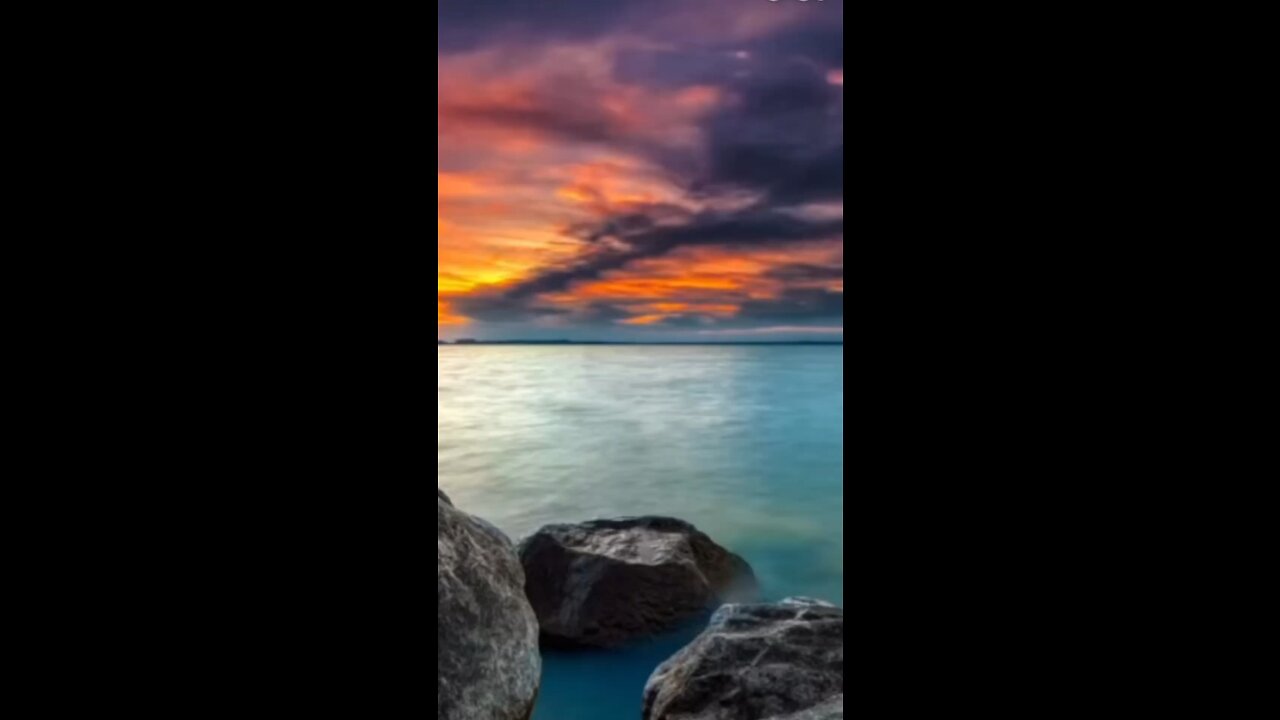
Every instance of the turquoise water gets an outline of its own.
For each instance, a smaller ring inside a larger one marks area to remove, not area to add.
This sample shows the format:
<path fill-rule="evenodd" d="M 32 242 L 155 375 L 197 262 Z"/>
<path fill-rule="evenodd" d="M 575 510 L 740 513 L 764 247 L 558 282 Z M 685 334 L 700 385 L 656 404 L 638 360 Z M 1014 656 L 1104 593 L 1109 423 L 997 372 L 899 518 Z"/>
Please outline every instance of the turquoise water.
<path fill-rule="evenodd" d="M 801 594 L 843 603 L 843 346 L 475 346 L 438 348 L 438 485 L 450 494 L 458 507 L 487 519 L 518 540 L 544 524 L 643 514 L 673 515 L 693 522 L 719 543 L 744 556 L 755 568 L 767 600 Z M 546 653 L 543 690 L 535 720 L 624 720 L 640 717 L 641 689 L 652 670 L 698 632 L 691 629 L 620 651 L 579 654 Z"/>

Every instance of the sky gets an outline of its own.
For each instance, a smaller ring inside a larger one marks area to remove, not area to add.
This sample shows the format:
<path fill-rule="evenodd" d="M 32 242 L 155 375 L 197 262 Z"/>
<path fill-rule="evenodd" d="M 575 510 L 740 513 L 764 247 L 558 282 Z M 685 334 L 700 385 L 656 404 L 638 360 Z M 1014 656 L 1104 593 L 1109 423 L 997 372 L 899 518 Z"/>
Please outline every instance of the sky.
<path fill-rule="evenodd" d="M 652 341 L 843 340 L 843 7 L 838 0 L 438 0 L 438 338 Z"/>

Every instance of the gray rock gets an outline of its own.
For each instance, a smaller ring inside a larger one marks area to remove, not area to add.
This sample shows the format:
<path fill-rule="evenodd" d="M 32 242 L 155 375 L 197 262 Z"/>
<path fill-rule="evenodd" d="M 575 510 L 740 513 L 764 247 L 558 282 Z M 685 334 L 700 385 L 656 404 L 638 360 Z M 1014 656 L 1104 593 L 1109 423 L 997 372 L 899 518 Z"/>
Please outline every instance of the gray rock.
<path fill-rule="evenodd" d="M 545 527 L 520 545 L 520 555 L 527 579 L 526 590 L 541 626 L 544 640 L 553 645 L 585 647 L 615 647 L 632 640 L 672 630 L 727 601 L 755 596 L 755 579 L 749 565 L 686 522 L 670 518 L 644 517 Z"/>
<path fill-rule="evenodd" d="M 817 707 L 792 715 L 776 718 L 770 720 L 844 720 L 843 694 Z"/>
<path fill-rule="evenodd" d="M 452 501 L 444 492 L 444 491 L 438 488 L 438 501 L 442 501 L 447 504 L 452 505 Z"/>
<path fill-rule="evenodd" d="M 485 523 L 452 507 L 443 493 L 438 491 L 438 681 L 437 720 L 529 720 L 539 687 L 541 671 L 536 618 L 524 594 L 524 576 L 513 546 L 504 536 Z"/>
<path fill-rule="evenodd" d="M 815 606 L 820 607 L 834 608 L 838 606 L 831 603 L 818 599 L 799 596 L 792 596 L 781 601 L 777 604 L 790 606 L 805 607 Z"/>
<path fill-rule="evenodd" d="M 843 717 L 843 610 L 825 603 L 791 598 L 775 605 L 728 605 L 717 611 L 705 633 L 653 672 L 644 692 L 644 720 L 824 720 Z"/>

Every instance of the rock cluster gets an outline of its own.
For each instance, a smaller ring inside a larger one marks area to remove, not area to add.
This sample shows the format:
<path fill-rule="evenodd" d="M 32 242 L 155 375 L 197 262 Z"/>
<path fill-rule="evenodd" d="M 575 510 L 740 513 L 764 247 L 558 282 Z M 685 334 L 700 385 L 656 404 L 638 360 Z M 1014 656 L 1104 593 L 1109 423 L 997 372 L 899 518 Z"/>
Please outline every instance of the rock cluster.
<path fill-rule="evenodd" d="M 703 634 L 652 673 L 643 694 L 643 720 L 844 720 L 843 610 L 821 601 L 795 597 L 776 604 L 734 604 L 757 591 L 750 565 L 689 524 L 672 518 L 650 517 L 547 526 L 521 544 L 518 553 L 504 533 L 487 522 L 456 509 L 447 495 L 438 489 L 438 679 L 437 720 L 530 720 L 539 688 L 541 669 L 538 641 L 573 647 L 614 647 L 676 628 L 719 606 Z"/>

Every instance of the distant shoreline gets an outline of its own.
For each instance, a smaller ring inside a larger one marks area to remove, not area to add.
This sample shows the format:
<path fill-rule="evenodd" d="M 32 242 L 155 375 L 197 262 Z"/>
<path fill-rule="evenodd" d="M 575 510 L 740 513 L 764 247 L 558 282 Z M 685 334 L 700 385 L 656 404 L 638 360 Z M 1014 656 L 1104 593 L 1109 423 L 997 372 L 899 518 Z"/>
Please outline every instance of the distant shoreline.
<path fill-rule="evenodd" d="M 637 342 L 615 341 L 529 341 L 512 340 L 508 341 L 481 341 L 459 342 L 438 341 L 438 347 L 514 346 L 844 346 L 844 341 L 742 341 L 738 342 L 680 341 L 661 342 L 653 341 Z"/>

